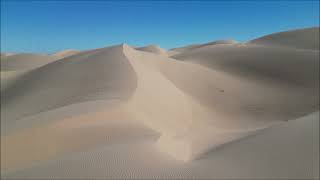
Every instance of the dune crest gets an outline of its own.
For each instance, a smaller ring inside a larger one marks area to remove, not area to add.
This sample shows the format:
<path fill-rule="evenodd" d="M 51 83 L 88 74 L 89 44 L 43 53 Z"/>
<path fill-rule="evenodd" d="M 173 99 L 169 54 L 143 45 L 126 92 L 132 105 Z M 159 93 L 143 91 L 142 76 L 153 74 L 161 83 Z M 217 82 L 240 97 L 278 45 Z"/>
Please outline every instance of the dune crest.
<path fill-rule="evenodd" d="M 319 27 L 312 27 L 314 28 L 309 28 L 293 30 L 281 32 L 276 33 L 268 35 L 249 41 L 249 43 L 268 45 L 290 47 L 301 49 L 304 49 L 319 50 Z"/>
<path fill-rule="evenodd" d="M 40 67 L 44 65 L 59 59 L 59 58 L 52 56 L 48 55 L 24 53 L 17 53 L 19 54 L 14 54 L 9 56 L 1 57 L 1 71 L 15 71 L 28 70 Z"/>
<path fill-rule="evenodd" d="M 87 52 L 79 56 L 71 56 L 54 62 L 33 70 L 17 80 L 16 83 L 6 88 L 1 94 L 1 103 L 4 107 L 1 114 L 2 118 L 9 121 L 14 121 L 24 116 L 31 115 L 44 111 L 75 103 L 103 98 L 118 99 L 118 100 L 125 99 L 131 94 L 134 89 L 136 81 L 133 72 L 124 55 L 123 55 L 121 46 L 114 46 L 116 47 L 104 48 Z M 93 68 L 95 73 L 87 73 L 87 68 Z M 19 94 L 23 94 L 25 98 L 17 98 Z M 29 106 L 29 102 L 33 102 L 35 106 Z M 90 86 L 83 86 L 86 84 L 90 84 Z M 94 60 L 90 59 L 95 56 Z M 54 94 L 54 96 L 49 95 Z"/>
<path fill-rule="evenodd" d="M 141 119 L 146 119 L 146 123 L 156 130 L 163 133 L 163 137 L 159 141 L 160 148 L 164 148 L 168 153 L 173 154 L 176 158 L 188 161 L 196 158 L 209 149 L 234 140 L 247 136 L 278 122 L 291 120 L 316 111 L 319 104 L 316 98 L 318 95 L 318 90 L 316 84 L 317 79 L 309 79 L 318 77 L 313 74 L 303 77 L 303 82 L 311 81 L 305 87 L 311 86 L 303 91 L 299 88 L 291 90 L 291 94 L 288 94 L 288 89 L 292 89 L 297 84 L 292 84 L 289 79 L 284 79 L 288 84 L 287 86 L 281 82 L 268 80 L 263 83 L 263 76 L 259 82 L 254 79 L 240 77 L 236 77 L 231 74 L 214 70 L 207 69 L 194 64 L 187 64 L 168 58 L 161 58 L 154 55 L 135 51 L 126 45 L 124 51 L 131 63 L 137 74 L 138 83 L 136 92 L 133 99 L 135 109 L 134 112 L 142 112 Z M 285 109 L 280 110 L 271 103 L 276 99 L 286 101 L 291 101 L 291 103 L 278 104 Z M 317 61 L 317 54 L 311 52 L 309 68 L 313 68 Z M 154 88 L 157 87 L 162 90 L 154 92 Z M 300 73 L 303 75 L 307 75 L 308 71 Z M 302 97 L 305 92 L 309 92 L 307 96 Z M 249 89 L 248 97 L 244 96 Z M 207 47 L 203 50 L 211 52 Z M 266 97 L 260 97 L 262 93 Z M 151 108 L 149 104 L 155 104 Z M 184 154 L 180 150 L 185 149 Z M 294 52 L 287 52 L 288 55 Z M 264 64 L 257 64 L 264 67 Z M 295 113 L 289 113 L 290 111 L 297 112 Z M 161 112 L 168 112 L 166 115 Z M 215 141 L 214 137 L 219 137 Z M 229 49 L 234 47 L 227 46 Z M 304 60 L 302 57 L 298 60 Z M 261 54 L 260 58 L 264 58 Z M 237 70 L 241 70 L 240 66 Z M 315 73 L 319 71 L 311 71 Z"/>
<path fill-rule="evenodd" d="M 85 151 L 103 146 L 127 144 L 123 142 L 128 139 L 134 143 L 148 138 L 148 144 L 169 158 L 191 164 L 193 160 L 202 159 L 209 152 L 223 145 L 229 144 L 271 128 L 285 126 L 287 121 L 295 122 L 296 119 L 306 117 L 319 111 L 319 50 L 315 49 L 319 39 L 309 39 L 314 36 L 315 29 L 305 29 L 291 32 L 274 34 L 241 44 L 231 40 L 213 42 L 174 49 L 168 52 L 156 46 L 133 48 L 126 44 L 80 52 L 68 50 L 49 55 L 19 54 L 5 57 L 1 61 L 1 81 L 5 79 L 5 88 L 1 88 L 1 124 L 2 152 L 5 157 L 1 162 L 6 171 L 15 172 L 46 162 L 69 155 L 78 151 Z M 31 155 L 23 158 L 22 153 Z M 288 39 L 293 40 L 288 45 Z"/>
<path fill-rule="evenodd" d="M 64 58 L 69 56 L 74 55 L 80 52 L 80 51 L 72 49 L 65 49 L 67 50 L 60 51 L 53 54 L 51 55 L 56 56 L 60 58 Z"/>
<path fill-rule="evenodd" d="M 156 45 L 150 45 L 146 46 L 137 48 L 134 49 L 147 52 L 149 52 L 161 55 L 166 55 L 166 50 L 163 49 Z"/>
<path fill-rule="evenodd" d="M 215 45 L 230 45 L 238 43 L 237 41 L 230 39 L 226 39 L 228 40 L 219 40 L 206 43 L 202 44 L 195 44 L 181 47 L 170 49 L 168 52 L 169 56 L 171 56 L 176 55 L 181 53 L 186 52 L 197 49 L 203 47 L 205 47 Z"/>

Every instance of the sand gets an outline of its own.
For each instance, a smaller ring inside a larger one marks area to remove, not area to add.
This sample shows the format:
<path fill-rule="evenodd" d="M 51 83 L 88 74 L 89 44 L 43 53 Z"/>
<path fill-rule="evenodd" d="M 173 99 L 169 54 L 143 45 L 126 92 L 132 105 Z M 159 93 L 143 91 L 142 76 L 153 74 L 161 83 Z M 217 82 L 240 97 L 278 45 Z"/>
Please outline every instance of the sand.
<path fill-rule="evenodd" d="M 319 177 L 319 49 L 318 33 L 320 28 L 311 28 L 271 34 L 242 44 L 230 39 L 172 49 L 167 51 L 155 45 L 138 48 L 134 48 L 126 44 L 80 52 L 72 50 L 68 50 L 49 55 L 20 54 L 1 57 L 1 91 L 1 158 L 1 176 L 5 178 L 137 178 L 162 178 L 166 179 L 189 178 L 315 178 Z"/>
<path fill-rule="evenodd" d="M 213 45 L 229 45 L 236 44 L 237 42 L 237 41 L 229 39 L 225 40 L 219 40 L 206 43 L 202 44 L 194 44 L 181 47 L 169 49 L 171 50 L 167 52 L 168 56 L 172 56 L 178 54 L 186 52 L 203 47 Z"/>
<path fill-rule="evenodd" d="M 147 52 L 154 53 L 160 55 L 167 55 L 166 52 L 166 50 L 165 50 L 160 47 L 156 45 L 147 45 L 149 46 L 139 47 L 134 49 Z"/>
<path fill-rule="evenodd" d="M 294 30 L 283 32 L 281 32 L 261 37 L 250 41 L 250 43 L 260 44 L 271 45 L 276 46 L 274 45 L 300 49 L 304 49 L 319 50 L 319 41 L 316 40 L 319 39 L 319 28 L 315 27 L 316 28 L 310 28 Z"/>
<path fill-rule="evenodd" d="M 3 177 L 15 179 L 23 178 L 36 179 L 62 179 L 66 178 L 73 179 L 87 179 L 91 178 L 110 179 L 177 179 L 310 179 L 319 177 L 319 112 L 303 118 L 291 121 L 269 129 L 249 138 L 243 139 L 209 152 L 198 160 L 185 163 L 174 159 L 158 151 L 158 149 L 154 144 L 157 137 L 151 134 L 142 138 L 134 135 L 132 140 L 119 143 L 110 144 L 106 141 L 105 145 L 98 148 L 93 148 L 90 150 L 73 152 L 50 161 L 40 162 L 28 168 L 6 174 Z M 124 138 L 130 138 L 130 133 L 122 136 Z"/>
<path fill-rule="evenodd" d="M 59 58 L 63 58 L 74 55 L 80 52 L 80 51 L 72 49 L 68 49 L 60 51 L 59 51 L 51 55 L 53 56 L 57 56 Z"/>
<path fill-rule="evenodd" d="M 43 66 L 44 65 L 59 59 L 59 58 L 53 56 L 42 54 L 19 53 L 18 53 L 13 55 L 1 57 L 1 72 L 4 71 L 10 71 L 27 70 Z"/>

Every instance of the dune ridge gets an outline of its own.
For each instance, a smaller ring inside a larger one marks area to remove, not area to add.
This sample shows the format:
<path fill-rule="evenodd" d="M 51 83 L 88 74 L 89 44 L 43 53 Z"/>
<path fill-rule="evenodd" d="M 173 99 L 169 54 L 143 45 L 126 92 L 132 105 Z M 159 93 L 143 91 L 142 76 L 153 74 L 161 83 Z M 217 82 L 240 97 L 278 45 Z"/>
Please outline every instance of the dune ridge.
<path fill-rule="evenodd" d="M 268 35 L 249 41 L 249 43 L 260 44 L 271 45 L 276 46 L 274 45 L 280 46 L 291 47 L 293 48 L 304 49 L 319 50 L 319 41 L 316 39 L 319 39 L 319 27 L 312 27 L 314 28 L 309 28 L 292 30 L 288 31 L 275 33 L 270 35 Z"/>
<path fill-rule="evenodd" d="M 17 53 L 19 54 L 14 54 L 9 56 L 1 57 L 1 71 L 12 71 L 25 70 L 40 67 L 48 63 L 55 61 L 57 58 L 54 57 L 49 55 L 41 54 L 43 55 L 38 54 L 22 53 Z"/>
<path fill-rule="evenodd" d="M 149 52 L 161 55 L 166 55 L 166 50 L 165 50 L 160 47 L 156 45 L 150 45 L 146 46 L 137 48 L 134 49 L 147 52 Z"/>
<path fill-rule="evenodd" d="M 170 49 L 169 54 L 169 56 L 172 56 L 181 53 L 189 51 L 203 47 L 214 45 L 230 45 L 238 43 L 237 41 L 231 39 L 227 39 L 225 40 L 219 40 L 206 43 L 202 44 L 194 44 L 186 46 L 175 48 Z"/>
<path fill-rule="evenodd" d="M 68 49 L 66 50 L 60 51 L 53 54 L 51 55 L 56 56 L 60 58 L 63 58 L 74 55 L 80 52 L 80 51 L 72 49 Z"/>
<path fill-rule="evenodd" d="M 78 151 L 85 151 L 103 146 L 107 146 L 111 143 L 120 144 L 127 139 L 149 139 L 153 143 L 148 143 L 164 155 L 188 164 L 197 161 L 213 150 L 239 140 L 286 124 L 319 111 L 319 60 L 318 39 L 312 39 L 319 28 L 313 28 L 272 34 L 246 43 L 238 43 L 232 40 L 220 41 L 174 49 L 167 52 L 159 47 L 153 46 L 134 48 L 126 44 L 80 52 L 66 51 L 52 55 L 11 55 L 0 61 L 5 63 L 1 70 L 1 75 L 6 74 L 4 80 L 5 88 L 1 88 L 1 151 L 6 158 L 1 161 L 1 171 L 14 173 L 32 165 L 36 167 L 43 162 L 51 161 L 59 157 L 63 157 Z M 30 153 L 30 157 L 17 156 L 24 152 Z M 67 134 L 72 130 L 75 135 Z M 78 137 L 82 137 L 82 142 Z"/>

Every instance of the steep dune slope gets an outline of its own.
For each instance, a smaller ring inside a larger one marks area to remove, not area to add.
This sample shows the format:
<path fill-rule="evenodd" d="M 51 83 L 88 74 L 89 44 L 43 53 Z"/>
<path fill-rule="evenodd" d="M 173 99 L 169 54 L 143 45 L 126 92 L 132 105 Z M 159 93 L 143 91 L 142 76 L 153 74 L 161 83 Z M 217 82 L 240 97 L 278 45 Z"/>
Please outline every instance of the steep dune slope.
<path fill-rule="evenodd" d="M 72 167 L 74 162 L 86 163 L 102 156 L 111 158 L 115 162 L 103 161 L 104 166 L 110 163 L 115 166 L 124 162 L 137 161 L 132 153 L 148 154 L 156 162 L 171 164 L 181 168 L 182 161 L 188 162 L 183 165 L 186 169 L 177 171 L 174 177 L 187 173 L 189 169 L 197 169 L 197 160 L 207 162 L 206 168 L 213 166 L 217 167 L 231 165 L 216 157 L 211 157 L 213 161 L 206 160 L 210 151 L 225 144 L 253 135 L 258 135 L 273 126 L 288 126 L 291 130 L 282 134 L 283 128 L 273 132 L 278 135 L 288 137 L 278 142 L 281 151 L 285 151 L 283 144 L 289 140 L 288 136 L 299 137 L 299 126 L 285 124 L 296 124 L 295 119 L 306 116 L 319 110 L 319 51 L 312 48 L 319 42 L 299 42 L 314 31 L 304 30 L 294 34 L 296 44 L 285 44 L 292 36 L 274 34 L 276 41 L 271 43 L 251 42 L 240 44 L 230 41 L 216 42 L 193 46 L 197 48 L 180 51 L 171 57 L 163 56 L 158 48 L 150 47 L 135 49 L 125 44 L 111 47 L 81 52 L 58 60 L 49 60 L 40 64 L 31 62 L 32 68 L 21 75 L 7 74 L 7 79 L 14 79 L 14 83 L 8 84 L 1 92 L 1 152 L 5 157 L 1 162 L 2 172 L 23 172 L 11 177 L 19 177 L 25 173 L 29 178 L 34 170 L 31 166 L 42 168 L 40 164 L 60 158 Z M 258 138 L 251 143 L 260 145 L 251 157 L 263 159 L 267 168 L 271 164 L 261 156 L 264 147 L 269 148 L 268 143 L 278 145 L 272 140 L 277 138 L 271 133 L 262 137 L 263 143 Z M 243 163 L 247 161 L 237 154 L 250 157 L 245 153 L 250 143 L 243 145 L 239 142 L 240 150 L 229 150 L 222 159 L 232 157 Z M 307 130 L 313 123 L 307 122 L 302 125 L 304 141 L 309 150 L 313 151 L 310 138 L 314 135 Z M 13 66 L 8 61 L 3 71 L 31 68 L 30 64 L 16 65 L 12 60 Z M 165 173 L 165 177 L 170 176 L 170 171 L 161 172 L 162 168 L 150 171 L 152 177 Z M 250 174 L 257 163 L 251 159 L 245 171 Z M 98 178 L 113 177 L 105 174 L 105 169 L 96 173 Z M 295 152 L 291 149 L 286 157 L 291 163 Z M 58 167 L 55 171 L 44 170 L 44 174 L 54 172 L 65 175 Z M 276 159 L 278 155 L 274 149 L 269 155 Z M 284 167 L 285 170 L 292 169 L 304 171 L 296 167 Z M 136 171 L 134 177 L 141 175 L 141 169 Z M 113 155 L 118 151 L 123 153 L 121 157 Z M 288 145 L 292 148 L 296 141 L 292 140 Z M 257 177 L 253 175 L 240 174 L 244 177 Z M 220 177 L 216 172 L 208 177 Z M 199 177 L 209 178 L 198 171 Z M 75 159 L 67 159 L 73 152 Z M 113 169 L 108 169 L 109 173 L 118 173 Z M 297 154 L 308 151 L 301 148 Z M 281 176 L 287 172 L 279 172 L 275 169 Z M 309 173 L 300 177 L 310 177 Z M 165 154 L 169 154 L 174 158 L 170 158 Z M 44 169 L 51 166 L 45 164 Z M 75 152 L 83 153 L 85 157 Z M 147 159 L 145 166 L 149 167 Z M 312 157 L 309 153 L 308 160 Z M 233 172 L 238 172 L 235 167 Z M 223 164 L 215 164 L 216 161 Z"/>
<path fill-rule="evenodd" d="M 202 153 L 213 147 L 251 134 L 258 130 L 269 126 L 277 122 L 291 120 L 308 114 L 317 111 L 319 105 L 318 98 L 318 88 L 316 84 L 319 76 L 315 76 L 318 70 L 306 71 L 301 72 L 299 68 L 283 73 L 283 79 L 278 80 L 269 75 L 273 69 L 267 69 L 263 72 L 253 70 L 250 75 L 256 78 L 244 76 L 235 76 L 233 72 L 247 74 L 247 69 L 237 66 L 231 73 L 221 68 L 217 70 L 188 63 L 176 61 L 172 59 L 158 57 L 152 54 L 135 51 L 127 47 L 125 53 L 136 71 L 139 80 L 137 89 L 132 101 L 134 112 L 141 112 L 139 117 L 154 129 L 163 133 L 163 137 L 159 141 L 161 148 L 179 158 L 186 160 L 194 159 Z M 306 63 L 301 63 L 300 67 L 314 68 L 317 61 L 317 54 L 313 52 L 304 53 L 304 58 L 308 58 Z M 290 51 L 282 54 L 289 56 L 285 58 L 295 57 L 295 54 Z M 298 83 L 290 81 L 292 76 L 299 80 Z M 208 46 L 202 54 L 211 53 Z M 294 63 L 301 62 L 299 55 L 296 61 L 290 60 Z M 258 68 L 265 65 L 259 64 L 260 60 L 256 60 Z M 278 58 L 277 54 L 273 54 L 268 58 Z M 277 64 L 281 66 L 281 62 L 275 62 L 273 66 Z M 286 69 L 278 67 L 279 72 Z M 256 58 L 263 58 L 262 54 Z M 248 64 L 255 66 L 254 62 Z M 154 89 L 162 89 L 155 92 Z M 155 105 L 150 108 L 150 104 Z"/>
<path fill-rule="evenodd" d="M 122 45 L 109 48 L 98 49 L 83 53 L 52 63 L 29 72 L 2 93 L 2 118 L 5 119 L 4 128 L 8 129 L 16 123 L 21 118 L 52 109 L 85 101 L 100 100 L 118 100 L 127 103 L 126 108 L 134 119 L 160 133 L 161 137 L 157 144 L 159 148 L 177 158 L 186 161 L 194 159 L 212 148 L 252 134 L 260 130 L 282 121 L 292 120 L 316 111 L 319 106 L 318 98 L 317 69 L 309 71 L 307 69 L 316 68 L 318 55 L 313 51 L 280 49 L 277 55 L 275 48 L 263 47 L 264 56 L 270 50 L 270 61 L 266 62 L 259 50 L 260 46 L 244 46 L 246 51 L 242 50 L 243 46 L 218 46 L 206 46 L 190 52 L 181 54 L 175 58 L 187 56 L 192 58 L 191 63 L 179 61 L 159 55 L 136 50 L 126 45 Z M 213 57 L 220 52 L 227 57 L 222 61 L 207 59 L 202 57 Z M 247 56 L 234 55 L 239 59 L 232 59 L 235 50 Z M 288 72 L 281 64 L 288 64 L 292 67 Z M 202 58 L 193 58 L 200 53 Z M 282 63 L 279 58 L 285 58 Z M 300 62 L 303 56 L 305 62 Z M 278 73 L 274 77 L 272 73 Z M 291 58 L 290 62 L 285 60 Z M 93 71 L 89 74 L 87 70 Z M 34 105 L 30 106 L 31 101 Z"/>
<path fill-rule="evenodd" d="M 2 107 L 1 119 L 4 119 L 3 128 L 7 125 L 16 123 L 15 121 L 22 117 L 32 115 L 44 111 L 79 102 L 100 99 L 110 99 L 123 100 L 127 99 L 134 90 L 136 85 L 136 79 L 135 74 L 123 55 L 121 46 L 95 50 L 82 54 L 77 55 L 52 63 L 46 65 L 29 72 L 17 80 L 15 84 L 5 89 L 1 94 L 1 103 Z"/>

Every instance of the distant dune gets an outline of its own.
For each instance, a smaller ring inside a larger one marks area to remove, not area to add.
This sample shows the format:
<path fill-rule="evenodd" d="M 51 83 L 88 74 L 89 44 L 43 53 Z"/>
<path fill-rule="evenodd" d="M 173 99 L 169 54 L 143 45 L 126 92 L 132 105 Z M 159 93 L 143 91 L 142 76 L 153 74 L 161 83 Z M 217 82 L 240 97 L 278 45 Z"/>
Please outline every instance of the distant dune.
<path fill-rule="evenodd" d="M 319 28 L 317 27 L 313 27 L 315 28 L 310 28 L 294 30 L 290 31 L 281 32 L 269 35 L 250 41 L 250 43 L 261 44 L 276 46 L 277 45 L 287 47 L 291 47 L 300 49 L 304 49 L 319 50 L 319 40 L 318 42 L 319 36 Z"/>
<path fill-rule="evenodd" d="M 60 51 L 53 54 L 53 56 L 56 56 L 60 58 L 68 57 L 69 56 L 74 55 L 80 52 L 81 51 L 71 49 L 67 49 L 67 50 Z"/>
<path fill-rule="evenodd" d="M 53 62 L 62 58 L 76 54 L 79 51 L 73 50 L 66 50 L 50 55 L 42 54 L 20 53 L 3 53 L 1 56 L 1 91 L 11 84 L 12 84 L 22 75 L 32 70 Z"/>
<path fill-rule="evenodd" d="M 30 69 L 36 68 L 42 66 L 51 62 L 55 61 L 58 58 L 48 55 L 30 54 L 24 53 L 20 53 L 22 54 L 16 54 L 8 56 L 2 57 L 1 60 L 1 71 L 14 71 Z"/>
<path fill-rule="evenodd" d="M 1 176 L 7 178 L 115 178 L 161 178 L 165 179 L 188 178 L 203 178 L 207 179 L 220 178 L 301 178 L 305 179 L 319 177 L 319 137 L 319 56 L 319 27 L 271 34 L 242 44 L 232 40 L 225 40 L 176 48 L 167 51 L 155 45 L 134 48 L 126 44 L 85 51 L 68 50 L 49 55 L 19 54 L 1 57 L 1 85 L 5 85 L 1 90 L 1 157 Z"/>
<path fill-rule="evenodd" d="M 156 45 L 150 45 L 143 47 L 136 48 L 134 49 L 147 52 L 156 53 L 154 54 L 164 55 L 166 54 L 166 50 L 163 49 Z"/>
<path fill-rule="evenodd" d="M 234 40 L 219 40 L 217 41 L 213 41 L 208 43 L 202 44 L 198 44 L 190 45 L 182 47 L 176 48 L 171 49 L 169 52 L 170 55 L 174 55 L 180 53 L 185 52 L 199 48 L 213 45 L 218 45 L 231 44 L 235 44 L 238 42 Z"/>

